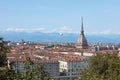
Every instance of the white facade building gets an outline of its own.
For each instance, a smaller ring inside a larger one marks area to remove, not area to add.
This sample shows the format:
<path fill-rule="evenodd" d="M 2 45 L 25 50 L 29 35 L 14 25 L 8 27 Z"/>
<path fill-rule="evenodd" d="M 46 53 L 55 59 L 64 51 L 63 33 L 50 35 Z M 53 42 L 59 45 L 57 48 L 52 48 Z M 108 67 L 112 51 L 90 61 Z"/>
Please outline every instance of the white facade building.
<path fill-rule="evenodd" d="M 79 62 L 78 60 L 78 62 L 76 61 L 77 62 L 71 61 L 59 61 L 60 63 L 60 72 L 63 73 L 64 71 L 66 77 L 67 76 L 72 76 L 76 75 L 84 69 L 87 68 L 88 64 L 86 61 Z"/>

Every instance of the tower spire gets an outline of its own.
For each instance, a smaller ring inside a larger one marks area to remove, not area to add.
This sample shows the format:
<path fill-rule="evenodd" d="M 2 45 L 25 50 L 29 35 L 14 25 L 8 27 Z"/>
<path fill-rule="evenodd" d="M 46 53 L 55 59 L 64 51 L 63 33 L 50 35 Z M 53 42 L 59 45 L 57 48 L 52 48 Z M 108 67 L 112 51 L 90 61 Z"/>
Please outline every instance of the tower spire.
<path fill-rule="evenodd" d="M 81 19 L 81 34 L 84 35 L 83 23 L 83 16 Z"/>
<path fill-rule="evenodd" d="M 83 16 L 81 19 L 81 33 L 79 39 L 78 37 L 78 41 L 76 47 L 79 48 L 83 49 L 87 49 L 88 47 L 87 41 L 84 34 L 83 23 Z"/>

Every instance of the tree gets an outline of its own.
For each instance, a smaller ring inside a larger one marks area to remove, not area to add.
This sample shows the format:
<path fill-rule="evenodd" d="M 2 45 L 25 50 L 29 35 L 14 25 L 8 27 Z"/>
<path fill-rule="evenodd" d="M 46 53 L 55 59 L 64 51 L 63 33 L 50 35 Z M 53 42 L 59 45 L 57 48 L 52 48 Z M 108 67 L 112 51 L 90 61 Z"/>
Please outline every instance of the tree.
<path fill-rule="evenodd" d="M 120 78 L 120 55 L 119 57 L 117 53 L 108 53 L 102 54 L 104 53 L 97 53 L 96 56 L 91 57 L 89 64 L 89 67 L 85 70 L 83 72 L 82 76 L 82 80 L 119 80 Z"/>
<path fill-rule="evenodd" d="M 9 47 L 7 45 L 8 41 L 4 41 L 3 38 L 0 37 L 0 80 L 13 80 L 14 76 L 13 78 L 14 72 L 14 71 L 8 69 L 7 64 L 7 58 L 6 54 L 10 51 Z"/>
<path fill-rule="evenodd" d="M 34 63 L 33 73 L 34 77 L 34 79 L 32 80 L 50 80 L 50 78 L 49 73 L 45 71 L 43 65 L 40 61 L 40 59 L 36 59 L 36 63 Z M 37 75 L 36 76 L 36 74 L 37 74 Z"/>
<path fill-rule="evenodd" d="M 26 61 L 24 61 L 23 65 L 24 63 L 24 72 L 16 73 L 18 77 L 17 78 L 17 79 L 22 80 L 50 80 L 49 74 L 45 71 L 44 70 L 43 65 L 41 63 L 37 62 L 35 62 L 31 61 L 29 57 L 28 56 Z"/>
<path fill-rule="evenodd" d="M 7 45 L 8 41 L 4 41 L 3 38 L 0 38 L 0 67 L 6 66 L 7 60 L 6 54 L 9 52 L 9 49 Z"/>
<path fill-rule="evenodd" d="M 1 71 L 0 72 L 0 80 L 12 80 L 16 79 L 16 75 L 14 71 L 13 70 L 5 69 Z"/>

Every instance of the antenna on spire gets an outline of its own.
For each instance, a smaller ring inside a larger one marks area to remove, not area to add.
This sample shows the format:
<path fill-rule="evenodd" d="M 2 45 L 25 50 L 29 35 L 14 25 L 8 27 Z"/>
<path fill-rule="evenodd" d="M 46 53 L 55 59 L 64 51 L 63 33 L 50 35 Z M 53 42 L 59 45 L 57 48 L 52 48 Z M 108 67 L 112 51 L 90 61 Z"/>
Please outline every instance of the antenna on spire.
<path fill-rule="evenodd" d="M 83 16 L 81 19 L 81 34 L 84 35 L 83 24 Z"/>
<path fill-rule="evenodd" d="M 81 22 L 81 31 L 83 31 L 83 16 L 81 19 L 82 24 Z"/>

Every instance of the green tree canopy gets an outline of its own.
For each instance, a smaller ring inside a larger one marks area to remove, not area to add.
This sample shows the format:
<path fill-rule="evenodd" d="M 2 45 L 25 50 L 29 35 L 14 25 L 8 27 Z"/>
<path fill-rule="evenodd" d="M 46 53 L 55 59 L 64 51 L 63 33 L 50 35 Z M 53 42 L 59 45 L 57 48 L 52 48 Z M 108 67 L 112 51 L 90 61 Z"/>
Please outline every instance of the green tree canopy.
<path fill-rule="evenodd" d="M 119 57 L 117 53 L 107 53 L 103 54 L 104 53 L 98 53 L 90 59 L 89 66 L 85 71 L 84 69 L 82 76 L 82 80 L 120 80 L 120 55 Z"/>
<path fill-rule="evenodd" d="M 32 62 L 28 56 L 26 61 L 24 61 L 24 72 L 20 72 L 19 74 L 19 72 L 15 74 L 17 74 L 16 78 L 20 80 L 50 80 L 50 77 L 48 72 L 44 71 L 44 68 L 42 64 L 38 61 L 34 63 L 33 60 Z"/>
<path fill-rule="evenodd" d="M 3 38 L 0 37 L 0 80 L 4 80 L 11 79 L 12 80 L 12 77 L 10 76 L 14 75 L 14 71 L 8 69 L 7 64 L 7 59 L 6 55 L 10 50 L 7 45 L 8 41 L 4 41 Z"/>
<path fill-rule="evenodd" d="M 3 38 L 0 37 L 0 67 L 5 66 L 7 61 L 6 53 L 10 52 L 9 51 L 9 49 L 7 45 L 8 41 L 4 41 Z"/>

